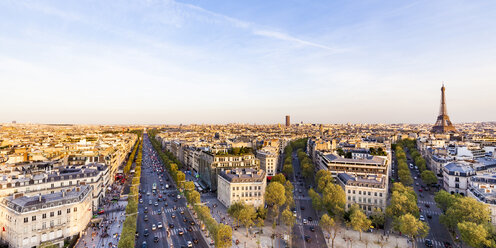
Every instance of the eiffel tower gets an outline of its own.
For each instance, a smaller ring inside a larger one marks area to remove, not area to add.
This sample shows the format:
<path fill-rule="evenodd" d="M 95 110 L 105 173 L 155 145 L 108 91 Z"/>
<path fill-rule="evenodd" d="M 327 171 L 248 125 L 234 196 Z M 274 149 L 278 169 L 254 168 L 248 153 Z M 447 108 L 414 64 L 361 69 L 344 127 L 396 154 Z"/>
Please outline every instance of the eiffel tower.
<path fill-rule="evenodd" d="M 443 85 L 441 89 L 441 103 L 439 115 L 438 114 L 437 120 L 433 127 L 431 131 L 433 133 L 450 133 L 457 132 L 455 128 L 451 122 L 448 116 L 447 111 L 445 96 L 445 91 L 444 82 Z"/>

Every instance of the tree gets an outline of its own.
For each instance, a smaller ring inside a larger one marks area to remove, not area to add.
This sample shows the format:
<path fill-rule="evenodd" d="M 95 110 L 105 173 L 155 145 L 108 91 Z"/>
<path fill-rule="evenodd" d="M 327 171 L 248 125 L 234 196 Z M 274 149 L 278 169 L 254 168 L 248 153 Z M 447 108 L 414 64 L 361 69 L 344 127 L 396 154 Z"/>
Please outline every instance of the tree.
<path fill-rule="evenodd" d="M 322 201 L 323 205 L 332 216 L 342 216 L 344 212 L 344 208 L 346 203 L 346 195 L 344 191 L 341 186 L 334 184 L 330 184 L 324 189 Z"/>
<path fill-rule="evenodd" d="M 282 186 L 283 185 L 286 183 L 286 178 L 283 174 L 279 173 L 275 175 L 274 175 L 271 180 L 271 183 L 275 182 L 279 182 Z"/>
<path fill-rule="evenodd" d="M 195 186 L 193 181 L 187 181 L 186 183 L 185 181 L 184 188 L 186 191 L 190 191 L 195 189 Z"/>
<path fill-rule="evenodd" d="M 234 203 L 230 205 L 230 206 L 227 210 L 228 215 L 232 217 L 235 221 L 236 219 L 236 226 L 239 226 L 239 224 L 241 216 L 241 211 L 245 208 L 245 204 L 242 202 L 234 202 Z"/>
<path fill-rule="evenodd" d="M 175 180 L 178 185 L 178 186 L 182 188 L 185 180 L 185 175 L 182 171 L 178 171 L 176 174 L 175 179 L 177 180 Z"/>
<path fill-rule="evenodd" d="M 455 200 L 447 210 L 445 213 L 440 216 L 440 222 L 442 223 L 451 230 L 455 230 L 458 223 L 466 221 L 471 222 L 478 224 L 488 223 L 490 220 L 490 211 L 487 205 L 471 197 L 459 197 L 455 199 Z"/>
<path fill-rule="evenodd" d="M 436 203 L 437 206 L 444 212 L 446 212 L 449 207 L 455 202 L 457 195 L 453 195 L 449 193 L 444 190 L 441 190 L 437 192 L 436 191 L 434 199 Z"/>
<path fill-rule="evenodd" d="M 318 177 L 316 177 L 317 186 L 317 190 L 320 192 L 322 192 L 328 185 L 333 184 L 334 184 L 334 179 L 330 171 L 324 171 L 327 173 L 321 173 L 321 175 L 319 175 L 319 172 L 324 170 L 319 170 L 321 171 L 317 172 Z"/>
<path fill-rule="evenodd" d="M 424 170 L 421 174 L 422 181 L 426 184 L 428 185 L 435 184 L 439 181 L 438 180 L 436 176 L 432 171 L 428 170 Z"/>
<path fill-rule="evenodd" d="M 457 224 L 461 237 L 462 240 L 467 244 L 472 247 L 476 247 L 477 248 L 487 246 L 491 245 L 490 244 L 489 240 L 490 240 L 488 236 L 489 234 L 485 227 L 481 224 L 477 224 L 472 222 L 468 222 L 464 221 Z"/>
<path fill-rule="evenodd" d="M 201 202 L 201 197 L 200 193 L 195 190 L 193 190 L 188 192 L 187 191 L 186 195 L 188 202 L 193 205 Z"/>
<path fill-rule="evenodd" d="M 385 222 L 385 214 L 382 210 L 381 208 L 374 208 L 370 217 L 372 222 L 375 227 L 383 227 Z"/>
<path fill-rule="evenodd" d="M 358 231 L 359 231 L 360 237 L 360 241 L 362 237 L 362 232 L 370 228 L 371 224 L 371 222 L 363 212 L 358 208 L 357 207 L 350 215 L 350 219 L 349 224 L 353 230 Z"/>
<path fill-rule="evenodd" d="M 287 206 L 291 207 L 291 208 L 295 206 L 294 198 L 293 197 L 293 193 L 294 187 L 290 181 L 288 179 L 284 185 L 285 189 L 286 203 Z"/>
<path fill-rule="evenodd" d="M 412 178 L 409 170 L 399 170 L 398 173 L 399 178 L 402 183 L 407 186 L 411 185 L 413 184 L 413 180 Z"/>
<path fill-rule="evenodd" d="M 267 213 L 267 209 L 262 206 L 260 206 L 256 208 L 257 219 L 258 218 L 259 218 L 263 220 L 267 219 L 266 218 Z"/>
<path fill-rule="evenodd" d="M 340 228 L 339 223 L 338 223 L 332 218 L 330 218 L 328 214 L 324 214 L 321 218 L 319 224 L 322 229 L 327 232 L 329 236 L 328 237 L 332 240 L 331 243 L 331 248 L 334 248 L 334 242 L 336 237 L 338 233 Z"/>
<path fill-rule="evenodd" d="M 418 237 L 424 237 L 428 234 L 429 230 L 429 226 L 424 222 L 419 220 L 414 216 L 409 213 L 408 213 L 398 217 L 395 224 L 396 230 L 397 230 L 408 236 L 413 240 L 414 240 Z M 415 248 L 416 242 L 412 242 Z"/>
<path fill-rule="evenodd" d="M 283 167 L 283 168 L 282 172 L 283 170 L 284 175 L 288 176 L 288 177 L 292 175 L 294 171 L 292 164 L 289 164 L 285 163 Z"/>
<path fill-rule="evenodd" d="M 216 232 L 215 235 L 215 239 L 216 247 L 221 248 L 227 248 L 232 246 L 232 229 L 230 226 L 223 224 L 217 224 Z"/>
<path fill-rule="evenodd" d="M 240 211 L 239 215 L 239 219 L 242 224 L 246 227 L 247 235 L 248 238 L 248 230 L 254 223 L 253 221 L 256 217 L 256 212 L 255 208 L 251 205 L 245 205 Z"/>
<path fill-rule="evenodd" d="M 277 220 L 277 218 L 279 214 L 279 207 L 286 203 L 285 189 L 284 186 L 278 182 L 272 182 L 267 186 L 265 194 L 265 200 L 267 204 L 272 206 L 273 211 L 274 215 L 274 220 Z"/>
<path fill-rule="evenodd" d="M 292 238 L 292 229 L 295 224 L 296 218 L 293 214 L 289 209 L 290 208 L 286 208 L 282 213 L 282 218 L 283 222 L 288 228 L 289 241 L 290 245 L 288 246 L 293 247 L 291 246 Z"/>
<path fill-rule="evenodd" d="M 311 188 L 311 189 L 308 190 L 309 197 L 310 197 L 312 201 L 312 205 L 314 209 L 318 212 L 322 211 L 323 209 L 323 205 L 321 196 Z"/>
<path fill-rule="evenodd" d="M 394 217 L 398 217 L 403 215 L 409 213 L 415 216 L 419 216 L 418 208 L 417 204 L 416 199 L 411 197 L 411 195 L 403 193 L 403 194 L 398 191 L 393 191 L 390 201 L 390 202 L 386 209 L 386 212 L 389 216 Z"/>

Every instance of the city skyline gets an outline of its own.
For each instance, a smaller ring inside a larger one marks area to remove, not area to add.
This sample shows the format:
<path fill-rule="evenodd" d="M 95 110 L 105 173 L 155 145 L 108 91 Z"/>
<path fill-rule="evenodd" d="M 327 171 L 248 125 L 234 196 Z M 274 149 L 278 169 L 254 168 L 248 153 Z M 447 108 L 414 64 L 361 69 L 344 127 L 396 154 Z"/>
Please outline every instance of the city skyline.
<path fill-rule="evenodd" d="M 86 124 L 219 124 L 232 123 L 283 124 L 285 115 L 290 115 L 293 123 L 435 123 L 439 104 L 439 89 L 445 81 L 448 113 L 453 123 L 495 121 L 493 92 L 496 88 L 494 70 L 496 33 L 492 27 L 496 22 L 492 17 L 496 4 L 460 1 L 455 4 L 449 1 L 401 3 L 396 2 L 310 3 L 294 1 L 259 2 L 181 1 L 124 1 L 117 3 L 92 2 L 56 3 L 45 1 L 7 1 L 0 3 L 0 80 L 2 84 L 0 123 L 63 123 Z"/>

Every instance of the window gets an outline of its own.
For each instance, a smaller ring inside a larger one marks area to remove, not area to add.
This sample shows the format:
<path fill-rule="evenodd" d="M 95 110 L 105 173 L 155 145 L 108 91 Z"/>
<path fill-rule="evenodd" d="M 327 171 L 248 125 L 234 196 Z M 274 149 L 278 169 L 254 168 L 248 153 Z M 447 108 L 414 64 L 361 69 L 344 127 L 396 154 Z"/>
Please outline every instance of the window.
<path fill-rule="evenodd" d="M 455 182 L 459 182 L 459 180 L 460 182 L 459 177 L 455 177 Z"/>
<path fill-rule="evenodd" d="M 377 192 L 374 192 L 374 196 L 377 196 Z"/>
<path fill-rule="evenodd" d="M 42 225 L 42 229 L 46 229 L 46 222 L 43 222 Z"/>
<path fill-rule="evenodd" d="M 74 212 L 77 212 L 77 207 L 74 207 Z"/>
<path fill-rule="evenodd" d="M 46 217 L 46 213 L 44 213 L 43 215 L 42 213 L 42 218 L 45 219 Z"/>
<path fill-rule="evenodd" d="M 62 211 L 60 210 L 58 210 L 58 215 L 62 215 Z"/>
<path fill-rule="evenodd" d="M 32 221 L 36 221 L 36 216 L 32 216 Z"/>
<path fill-rule="evenodd" d="M 71 211 L 71 209 L 69 207 L 67 210 L 67 213 L 70 213 Z"/>
<path fill-rule="evenodd" d="M 24 219 L 24 223 L 27 223 L 28 221 L 28 217 L 25 217 Z"/>
<path fill-rule="evenodd" d="M 379 193 L 379 196 L 382 197 L 384 195 L 381 193 Z"/>
<path fill-rule="evenodd" d="M 54 217 L 54 212 L 50 212 L 50 217 Z"/>

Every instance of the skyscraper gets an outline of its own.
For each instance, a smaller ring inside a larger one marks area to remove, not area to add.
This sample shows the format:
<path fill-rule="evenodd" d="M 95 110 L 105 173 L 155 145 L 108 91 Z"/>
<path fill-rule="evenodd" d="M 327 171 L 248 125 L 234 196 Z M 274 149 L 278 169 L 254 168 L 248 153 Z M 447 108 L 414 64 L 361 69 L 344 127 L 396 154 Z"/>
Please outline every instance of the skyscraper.
<path fill-rule="evenodd" d="M 439 115 L 438 114 L 437 120 L 432 129 L 431 132 L 436 133 L 445 133 L 456 132 L 456 130 L 449 118 L 447 112 L 446 102 L 445 95 L 445 88 L 443 83 L 441 90 L 441 103 Z"/>
<path fill-rule="evenodd" d="M 288 115 L 286 115 L 285 119 L 286 117 L 286 127 L 289 127 L 290 125 L 290 116 Z"/>

